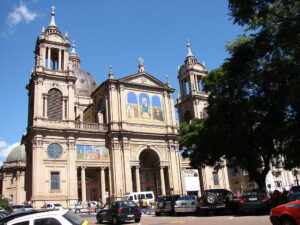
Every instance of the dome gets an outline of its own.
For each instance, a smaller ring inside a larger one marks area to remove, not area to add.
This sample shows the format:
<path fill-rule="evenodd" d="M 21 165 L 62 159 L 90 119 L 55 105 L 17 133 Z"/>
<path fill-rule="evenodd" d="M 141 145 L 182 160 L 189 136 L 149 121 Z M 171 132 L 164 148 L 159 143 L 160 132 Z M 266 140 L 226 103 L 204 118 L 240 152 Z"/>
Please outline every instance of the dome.
<path fill-rule="evenodd" d="M 25 145 L 19 145 L 12 149 L 12 150 L 8 155 L 5 162 L 9 162 L 22 161 L 26 162 L 26 158 Z"/>
<path fill-rule="evenodd" d="M 75 69 L 74 72 L 74 74 L 77 79 L 75 85 L 75 94 L 78 96 L 90 96 L 91 94 L 97 87 L 98 86 L 96 81 L 90 74 L 79 69 Z"/>

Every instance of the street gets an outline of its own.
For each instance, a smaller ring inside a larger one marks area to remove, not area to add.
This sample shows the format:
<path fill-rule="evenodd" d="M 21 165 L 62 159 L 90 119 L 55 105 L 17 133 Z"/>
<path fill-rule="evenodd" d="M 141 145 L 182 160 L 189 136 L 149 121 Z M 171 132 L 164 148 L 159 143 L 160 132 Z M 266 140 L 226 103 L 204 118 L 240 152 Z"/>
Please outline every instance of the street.
<path fill-rule="evenodd" d="M 143 215 L 139 223 L 130 222 L 126 222 L 125 224 L 152 225 L 174 224 L 178 224 L 201 225 L 271 225 L 268 215 L 238 216 L 204 216 L 206 217 L 184 216 L 175 217 L 167 216 L 162 216 L 158 217 L 153 215 Z M 89 224 L 98 224 L 95 216 L 82 216 L 89 221 Z"/>

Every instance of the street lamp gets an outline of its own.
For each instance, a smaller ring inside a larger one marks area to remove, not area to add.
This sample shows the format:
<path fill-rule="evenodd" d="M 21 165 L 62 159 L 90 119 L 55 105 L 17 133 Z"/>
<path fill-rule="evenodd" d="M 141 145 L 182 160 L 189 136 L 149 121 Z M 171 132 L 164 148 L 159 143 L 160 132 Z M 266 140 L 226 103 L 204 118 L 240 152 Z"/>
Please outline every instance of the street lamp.
<path fill-rule="evenodd" d="M 294 169 L 293 168 L 292 173 L 295 177 L 296 179 L 297 186 L 299 186 L 299 183 L 297 175 L 298 173 L 296 169 Z"/>

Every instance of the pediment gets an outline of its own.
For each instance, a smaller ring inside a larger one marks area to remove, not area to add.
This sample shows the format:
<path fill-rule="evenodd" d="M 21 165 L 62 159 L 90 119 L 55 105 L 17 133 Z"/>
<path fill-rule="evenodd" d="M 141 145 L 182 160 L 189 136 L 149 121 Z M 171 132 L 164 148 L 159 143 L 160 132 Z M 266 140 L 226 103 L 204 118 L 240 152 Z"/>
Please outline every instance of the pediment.
<path fill-rule="evenodd" d="M 148 86 L 157 87 L 165 88 L 169 88 L 166 84 L 157 79 L 151 75 L 147 73 L 139 73 L 137 74 L 131 75 L 120 79 L 120 81 L 125 82 L 131 84 L 136 84 Z"/>

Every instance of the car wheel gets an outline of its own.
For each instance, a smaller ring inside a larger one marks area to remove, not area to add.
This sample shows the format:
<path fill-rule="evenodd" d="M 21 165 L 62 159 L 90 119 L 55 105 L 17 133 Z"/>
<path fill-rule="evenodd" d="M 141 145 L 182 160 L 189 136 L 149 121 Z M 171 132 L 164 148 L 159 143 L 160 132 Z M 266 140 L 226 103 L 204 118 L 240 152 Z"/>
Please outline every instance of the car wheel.
<path fill-rule="evenodd" d="M 112 219 L 112 224 L 117 225 L 118 223 L 118 221 L 116 217 L 114 215 Z"/>
<path fill-rule="evenodd" d="M 102 220 L 100 216 L 98 214 L 97 218 L 97 222 L 101 224 L 102 222 Z"/>
<path fill-rule="evenodd" d="M 291 218 L 285 218 L 281 221 L 280 225 L 297 225 L 293 219 Z"/>
<path fill-rule="evenodd" d="M 76 214 L 80 213 L 80 209 L 76 209 L 75 212 Z"/>
<path fill-rule="evenodd" d="M 137 223 L 140 222 L 140 218 L 138 218 L 136 219 L 133 220 Z"/>
<path fill-rule="evenodd" d="M 208 193 L 206 197 L 205 198 L 206 202 L 211 205 L 214 204 L 218 203 L 217 202 L 217 196 L 213 193 Z"/>
<path fill-rule="evenodd" d="M 155 212 L 156 217 L 157 216 L 160 216 L 162 214 L 159 212 Z"/>

